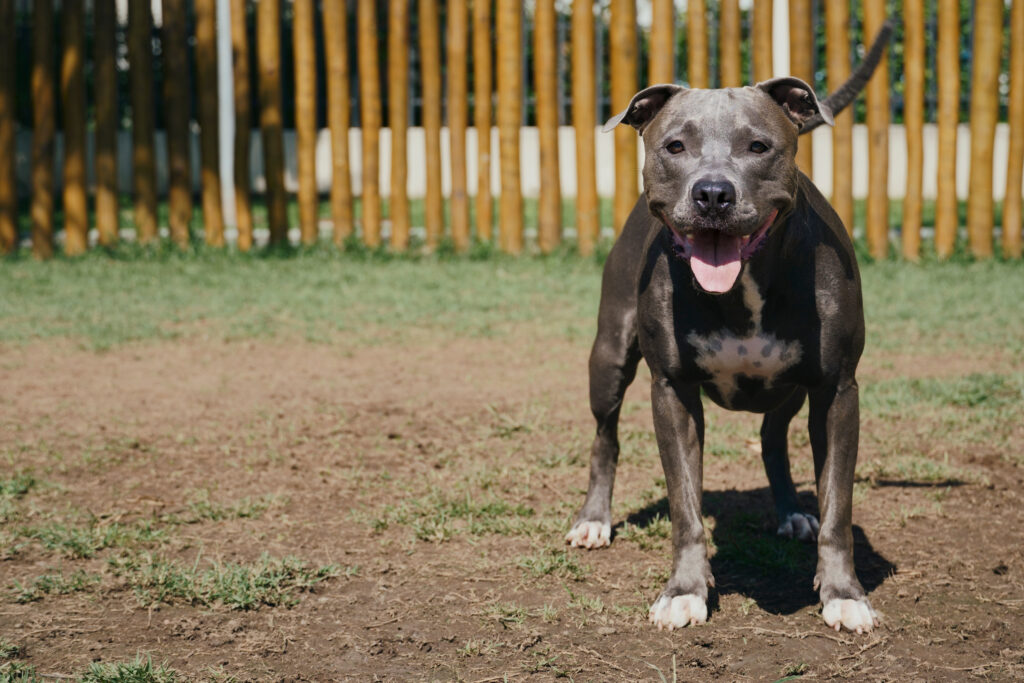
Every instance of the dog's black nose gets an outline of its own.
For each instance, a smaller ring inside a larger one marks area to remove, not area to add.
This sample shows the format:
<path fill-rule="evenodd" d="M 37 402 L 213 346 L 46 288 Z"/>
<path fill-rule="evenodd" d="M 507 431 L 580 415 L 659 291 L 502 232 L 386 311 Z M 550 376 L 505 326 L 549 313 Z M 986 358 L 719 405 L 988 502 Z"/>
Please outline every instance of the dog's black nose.
<path fill-rule="evenodd" d="M 701 179 L 694 184 L 691 194 L 692 199 L 702 214 L 722 213 L 731 208 L 735 203 L 736 198 L 734 186 L 730 182 L 722 180 Z"/>

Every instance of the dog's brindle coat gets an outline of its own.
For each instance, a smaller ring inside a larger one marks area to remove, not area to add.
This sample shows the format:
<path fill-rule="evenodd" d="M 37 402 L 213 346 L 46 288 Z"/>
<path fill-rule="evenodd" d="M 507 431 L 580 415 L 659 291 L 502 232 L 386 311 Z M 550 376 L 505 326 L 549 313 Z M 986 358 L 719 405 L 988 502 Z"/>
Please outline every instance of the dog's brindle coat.
<path fill-rule="evenodd" d="M 611 543 L 611 498 L 618 453 L 617 423 L 623 396 L 642 356 L 650 366 L 655 431 L 666 480 L 672 525 L 673 569 L 666 586 L 649 611 L 652 623 L 669 629 L 706 621 L 708 587 L 714 584 L 707 557 L 701 511 L 703 423 L 700 389 L 724 408 L 763 413 L 762 452 L 782 535 L 818 542 L 818 565 L 814 582 L 822 600 L 824 621 L 831 627 L 870 632 L 878 620 L 853 569 L 852 492 L 858 444 L 858 385 L 854 374 L 864 345 L 864 321 L 859 274 L 851 242 L 837 214 L 794 162 L 798 135 L 831 118 L 863 88 L 889 38 L 886 26 L 852 79 L 825 102 L 819 102 L 810 86 L 795 78 L 778 78 L 752 87 L 695 91 L 671 84 L 644 89 L 606 128 L 623 121 L 637 128 L 645 140 L 644 192 L 627 221 L 604 269 L 597 333 L 590 359 L 590 402 L 597 424 L 587 497 L 566 542 L 591 549 Z M 790 474 L 787 446 L 788 424 L 809 397 L 809 427 L 822 521 L 801 510 Z"/>

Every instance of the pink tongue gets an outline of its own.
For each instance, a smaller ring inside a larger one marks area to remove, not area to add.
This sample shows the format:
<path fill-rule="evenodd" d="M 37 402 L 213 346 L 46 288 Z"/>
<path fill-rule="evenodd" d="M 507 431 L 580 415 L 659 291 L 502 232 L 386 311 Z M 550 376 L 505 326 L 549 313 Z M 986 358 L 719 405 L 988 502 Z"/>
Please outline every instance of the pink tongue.
<path fill-rule="evenodd" d="M 741 269 L 740 250 L 740 238 L 716 232 L 697 232 L 693 238 L 693 249 L 690 261 L 692 271 L 698 282 L 705 291 L 716 293 L 724 293 L 731 289 L 739 275 Z"/>

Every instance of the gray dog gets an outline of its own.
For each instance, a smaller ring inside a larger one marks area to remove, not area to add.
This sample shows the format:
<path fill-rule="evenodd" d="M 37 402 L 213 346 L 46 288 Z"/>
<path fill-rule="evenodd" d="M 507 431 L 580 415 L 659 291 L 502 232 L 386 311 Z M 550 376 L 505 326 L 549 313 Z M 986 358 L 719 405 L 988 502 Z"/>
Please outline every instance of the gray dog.
<path fill-rule="evenodd" d="M 638 130 L 645 141 L 644 189 L 604 267 L 597 334 L 589 361 L 591 408 L 597 422 L 587 498 L 566 540 L 574 547 L 599 548 L 611 542 L 611 498 L 619 449 L 617 427 L 623 396 L 643 356 L 651 371 L 654 426 L 666 481 L 672 528 L 673 560 L 671 577 L 650 610 L 650 622 L 670 629 L 706 622 L 708 587 L 715 585 L 708 561 L 701 512 L 704 422 L 700 391 L 727 409 L 763 413 L 762 455 L 778 515 L 778 535 L 819 543 L 815 581 L 827 626 L 869 632 L 879 621 L 853 569 L 852 496 L 859 433 L 857 366 L 865 342 L 860 276 L 851 242 L 837 214 L 794 162 L 798 136 L 824 122 L 851 102 L 867 81 L 887 46 L 892 27 L 887 24 L 850 80 L 822 103 L 807 83 L 791 77 L 773 79 L 751 87 L 701 91 L 668 84 L 652 86 L 635 95 L 626 110 L 609 120 L 606 130 L 625 122 Z M 790 473 L 787 446 L 787 426 L 809 397 L 809 429 L 822 523 L 800 508 Z"/>

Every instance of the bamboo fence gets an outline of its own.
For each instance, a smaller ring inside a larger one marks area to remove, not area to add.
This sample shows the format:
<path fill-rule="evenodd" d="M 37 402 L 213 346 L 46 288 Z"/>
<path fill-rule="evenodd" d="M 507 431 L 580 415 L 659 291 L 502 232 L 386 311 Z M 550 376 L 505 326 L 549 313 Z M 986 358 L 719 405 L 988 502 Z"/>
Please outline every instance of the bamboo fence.
<path fill-rule="evenodd" d="M 409 0 L 230 0 L 234 139 L 234 223 L 228 227 L 222 214 L 217 67 L 217 1 L 162 0 L 161 24 L 155 26 L 151 0 L 127 0 L 127 18 L 117 15 L 113 1 L 36 0 L 29 10 L 15 0 L 0 0 L 0 252 L 12 252 L 25 242 L 37 258 L 50 258 L 59 244 L 67 256 L 116 243 L 128 222 L 138 243 L 169 241 L 184 248 L 199 237 L 212 247 L 319 242 L 325 232 L 338 247 L 355 238 L 369 246 L 401 251 L 419 244 L 430 251 L 448 240 L 457 252 L 493 240 L 504 252 L 553 251 L 566 239 L 584 255 L 593 252 L 606 227 L 617 235 L 639 194 L 638 137 L 625 125 L 614 133 L 614 193 L 604 227 L 598 190 L 596 128 L 602 118 L 625 107 L 634 93 L 649 84 L 675 81 L 694 87 L 736 87 L 773 76 L 773 1 L 691 0 L 678 12 L 672 0 L 537 1 Z M 904 0 L 900 7 L 902 71 L 882 62 L 864 94 L 868 163 L 863 233 L 871 256 L 917 261 L 929 242 L 925 218 L 934 215 L 934 252 L 943 259 L 962 247 L 975 258 L 1021 258 L 1024 172 L 1024 0 L 976 0 L 969 15 L 958 0 Z M 831 92 L 852 72 L 850 26 L 858 20 L 847 2 L 788 0 L 789 72 Z M 854 224 L 854 108 L 836 118 L 829 166 L 832 204 L 852 235 Z M 961 223 L 957 195 L 957 136 L 965 124 L 970 133 L 966 221 Z M 120 212 L 118 130 L 130 127 L 130 199 L 129 220 Z M 893 225 L 889 172 L 893 154 L 906 160 L 901 220 Z M 885 0 L 861 0 L 863 34 L 869 41 L 887 18 Z M 524 211 L 522 177 L 538 178 L 536 212 Z M 797 163 L 806 174 L 814 172 L 811 137 L 801 138 Z M 30 151 L 19 183 L 18 132 L 31 134 Z M 525 124 L 536 125 L 536 158 L 524 157 Z M 386 136 L 390 173 L 385 192 L 381 182 L 381 144 Z M 408 189 L 413 176 L 424 178 L 422 212 Z M 127 88 L 121 93 L 116 54 L 127 54 Z M 359 161 L 352 164 L 349 130 L 358 125 Z M 330 176 L 322 198 L 318 181 L 318 153 Z M 905 149 L 893 149 L 893 120 L 901 123 Z M 294 159 L 286 158 L 285 127 L 295 130 Z M 286 173 L 297 205 L 295 226 L 290 217 Z M 964 25 L 970 33 L 969 65 L 962 64 Z M 26 72 L 25 103 L 19 103 L 18 73 Z M 969 93 L 960 89 L 963 68 L 969 68 Z M 926 186 L 935 188 L 933 204 L 923 201 Z M 317 145 L 324 128 L 331 133 L 329 145 Z M 994 165 L 1006 182 L 995 188 Z M 497 155 L 490 147 L 496 125 Z M 500 191 L 492 202 L 492 177 Z M 564 153 L 568 134 L 574 154 Z"/>

